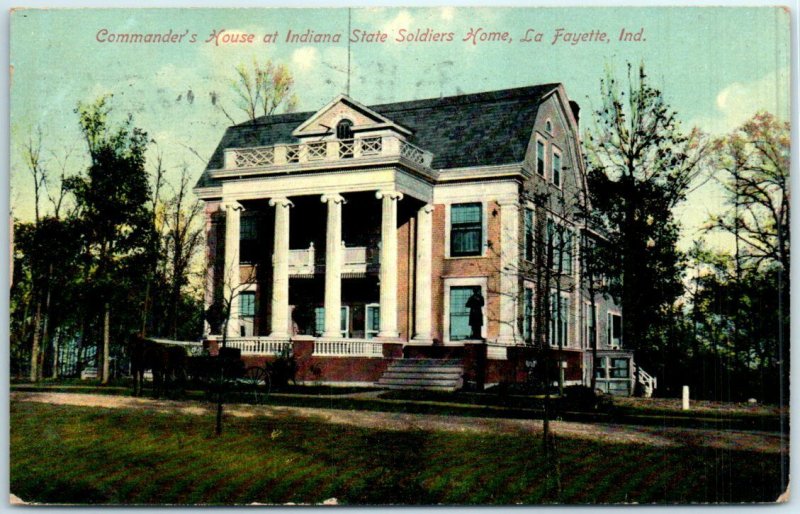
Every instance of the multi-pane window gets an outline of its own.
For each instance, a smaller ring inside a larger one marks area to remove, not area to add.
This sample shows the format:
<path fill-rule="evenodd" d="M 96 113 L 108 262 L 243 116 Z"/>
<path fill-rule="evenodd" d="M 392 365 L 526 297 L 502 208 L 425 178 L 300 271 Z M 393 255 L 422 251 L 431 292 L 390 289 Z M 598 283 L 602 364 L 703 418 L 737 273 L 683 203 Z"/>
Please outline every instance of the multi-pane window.
<path fill-rule="evenodd" d="M 537 172 L 540 176 L 545 176 L 545 145 L 543 141 L 537 140 L 536 147 Z"/>
<path fill-rule="evenodd" d="M 549 341 L 551 346 L 568 346 L 568 328 L 569 310 L 570 304 L 569 297 L 553 291 L 550 298 L 550 320 Z"/>
<path fill-rule="evenodd" d="M 557 187 L 561 188 L 561 173 L 562 169 L 561 160 L 561 156 L 559 152 L 554 149 L 552 156 L 552 173 L 551 177 L 552 181 Z"/>
<path fill-rule="evenodd" d="M 257 255 L 257 221 L 255 217 L 251 216 L 242 216 L 240 223 L 240 262 L 245 263 L 251 263 L 255 262 Z"/>
<path fill-rule="evenodd" d="M 479 256 L 482 252 L 482 203 L 470 203 L 468 204 L 456 204 L 451 206 L 450 226 L 450 256 L 454 257 L 467 256 Z"/>
<path fill-rule="evenodd" d="M 315 336 L 320 337 L 325 331 L 325 307 L 315 307 Z M 349 306 L 342 306 L 341 309 L 340 323 L 341 337 L 346 338 L 349 334 Z"/>
<path fill-rule="evenodd" d="M 584 348 L 593 348 L 596 337 L 596 316 L 593 316 L 591 303 L 585 303 L 583 311 L 582 342 Z M 597 306 L 595 305 L 594 313 L 597 313 Z"/>
<path fill-rule="evenodd" d="M 365 333 L 365 338 L 370 339 L 376 337 L 379 332 L 380 326 L 380 308 L 378 304 L 370 304 L 366 306 Z"/>
<path fill-rule="evenodd" d="M 469 317 L 470 311 L 466 304 L 473 293 L 475 288 L 474 286 L 450 287 L 450 309 L 450 334 L 449 339 L 452 341 L 470 339 L 472 334 L 471 328 L 469 324 Z"/>
<path fill-rule="evenodd" d="M 621 347 L 622 331 L 622 318 L 619 314 L 608 312 L 607 329 L 607 344 L 612 347 Z"/>
<path fill-rule="evenodd" d="M 533 302 L 534 298 L 533 289 L 529 287 L 524 287 L 524 312 L 522 332 L 524 341 L 528 342 L 532 342 L 533 332 L 534 305 Z"/>
<path fill-rule="evenodd" d="M 630 378 L 629 362 L 629 358 L 611 358 L 610 361 L 609 374 L 609 378 Z"/>
<path fill-rule="evenodd" d="M 524 216 L 525 258 L 529 262 L 534 260 L 534 217 L 534 213 L 533 209 L 527 208 L 524 211 Z"/>
<path fill-rule="evenodd" d="M 353 131 L 352 129 L 353 125 L 352 121 L 346 119 L 342 119 L 337 125 L 336 129 L 337 135 L 337 139 L 344 140 L 353 139 Z"/>
<path fill-rule="evenodd" d="M 552 268 L 564 274 L 571 274 L 573 270 L 573 236 L 572 232 L 569 228 L 555 223 L 551 218 L 547 223 L 547 240 L 552 256 Z"/>
<path fill-rule="evenodd" d="M 239 313 L 240 317 L 249 317 L 251 318 L 255 316 L 255 292 L 241 292 L 239 298 Z"/>
<path fill-rule="evenodd" d="M 606 375 L 606 368 L 605 364 L 606 358 L 604 357 L 599 357 L 594 360 L 594 369 L 595 377 L 603 379 L 607 378 Z"/>

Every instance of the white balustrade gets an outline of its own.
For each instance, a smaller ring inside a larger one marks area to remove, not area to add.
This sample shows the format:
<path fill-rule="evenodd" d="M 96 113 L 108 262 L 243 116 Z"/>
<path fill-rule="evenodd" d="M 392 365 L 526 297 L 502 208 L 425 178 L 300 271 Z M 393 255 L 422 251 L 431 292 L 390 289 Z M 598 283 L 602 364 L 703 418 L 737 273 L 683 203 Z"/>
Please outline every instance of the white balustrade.
<path fill-rule="evenodd" d="M 334 340 L 323 339 L 321 340 L 315 340 L 313 354 L 316 356 L 341 357 L 383 357 L 383 343 L 366 339 L 362 340 L 358 339 L 348 339 Z"/>
<path fill-rule="evenodd" d="M 343 248 L 344 260 L 342 266 L 342 271 L 346 273 L 363 273 L 367 271 L 368 266 L 378 265 L 377 252 L 370 252 L 367 246 L 347 247 L 343 242 Z M 289 270 L 291 275 L 313 275 L 315 272 L 315 248 L 312 242 L 308 249 L 295 249 L 289 251 Z"/>
<path fill-rule="evenodd" d="M 283 352 L 291 349 L 292 345 L 291 341 L 264 337 L 228 337 L 226 340 L 226 347 L 233 348 L 241 350 L 242 355 L 278 355 Z"/>
<path fill-rule="evenodd" d="M 298 163 L 309 163 L 350 159 L 382 157 L 393 157 L 407 160 L 416 165 L 430 167 L 433 155 L 395 136 L 373 136 L 353 139 L 319 141 L 297 144 L 283 144 L 268 146 L 226 149 L 225 156 L 226 169 L 246 169 Z"/>

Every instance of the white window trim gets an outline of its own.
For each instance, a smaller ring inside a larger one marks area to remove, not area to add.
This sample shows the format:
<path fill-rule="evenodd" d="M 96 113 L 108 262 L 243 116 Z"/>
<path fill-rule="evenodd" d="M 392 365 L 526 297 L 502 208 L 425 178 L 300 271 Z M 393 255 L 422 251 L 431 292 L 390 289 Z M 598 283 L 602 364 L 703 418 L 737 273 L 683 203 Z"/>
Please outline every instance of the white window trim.
<path fill-rule="evenodd" d="M 562 189 L 563 185 L 563 153 L 559 147 L 551 143 L 550 145 L 551 149 L 550 154 L 552 156 L 550 160 L 550 182 L 554 185 L 560 190 Z M 559 183 L 557 184 L 552 180 L 554 175 L 553 170 L 554 172 L 553 166 L 555 161 L 554 155 L 558 155 L 560 164 L 561 164 L 561 169 L 558 170 L 559 179 Z"/>
<path fill-rule="evenodd" d="M 482 258 L 486 257 L 488 245 L 488 201 L 481 201 L 459 200 L 446 204 L 445 209 L 445 259 L 467 259 Z M 481 254 L 472 256 L 461 256 L 451 257 L 450 252 L 451 216 L 451 209 L 452 205 L 470 204 L 473 203 L 481 203 L 481 228 L 482 232 L 481 239 Z"/>
<path fill-rule="evenodd" d="M 350 324 L 351 320 L 350 313 L 350 305 L 341 305 L 341 309 L 344 309 L 346 312 L 345 316 L 347 321 L 345 330 L 340 330 L 341 337 L 346 339 L 350 337 Z M 324 306 L 318 306 L 314 309 L 321 308 L 324 314 Z M 324 325 L 324 315 L 323 318 L 323 332 L 325 328 Z M 339 323 L 341 329 L 341 317 Z M 339 315 L 341 316 L 341 310 Z"/>
<path fill-rule="evenodd" d="M 564 343 L 562 348 L 569 348 L 573 345 L 570 345 L 570 315 L 569 311 L 572 304 L 572 298 L 570 293 L 565 291 L 560 291 L 560 297 L 563 299 L 567 299 L 568 305 L 567 304 L 566 323 L 566 330 L 564 336 Z M 553 348 L 558 348 L 558 343 L 553 333 L 548 333 L 548 345 Z M 550 289 L 550 296 L 559 292 L 555 289 Z M 551 313 L 553 310 L 552 299 L 550 305 Z M 549 314 L 547 318 L 551 318 Z"/>
<path fill-rule="evenodd" d="M 592 302 L 589 300 L 584 300 L 581 315 L 582 322 L 581 323 L 581 340 L 580 344 L 582 349 L 591 349 L 589 334 L 589 323 L 590 319 Z M 595 325 L 594 329 L 595 333 L 595 338 L 598 343 L 598 348 L 600 348 L 598 330 L 599 332 L 599 307 L 596 301 L 594 306 L 595 314 Z"/>
<path fill-rule="evenodd" d="M 444 283 L 444 301 L 443 324 L 443 344 L 453 346 L 463 346 L 463 341 L 450 341 L 450 291 L 452 287 L 477 286 L 481 286 L 481 293 L 484 298 L 485 303 L 483 309 L 483 324 L 481 328 L 481 337 L 486 339 L 488 319 L 487 317 L 488 303 L 487 291 L 488 289 L 488 277 L 466 277 L 464 278 L 445 278 Z"/>
<path fill-rule="evenodd" d="M 548 145 L 548 139 L 537 131 L 535 134 L 534 157 L 534 172 L 537 176 L 542 177 L 545 181 L 549 180 L 548 173 L 549 158 Z M 544 161 L 543 166 L 543 174 L 538 174 L 538 144 L 540 141 L 543 145 L 543 149 L 544 153 L 543 158 Z"/>
<path fill-rule="evenodd" d="M 522 314 L 523 327 L 520 332 L 524 337 L 524 331 L 525 329 L 524 324 L 526 323 L 525 316 L 525 290 L 531 290 L 531 322 L 530 331 L 531 341 L 534 338 L 536 325 L 536 304 L 535 283 L 524 279 L 523 284 L 523 293 L 521 303 L 523 309 Z"/>
<path fill-rule="evenodd" d="M 607 348 L 612 349 L 622 349 L 622 344 L 618 345 L 619 346 L 612 345 L 612 332 L 611 315 L 615 315 L 620 317 L 621 321 L 620 325 L 622 326 L 623 320 L 621 312 L 619 309 L 607 309 L 606 330 L 606 339 L 605 343 Z"/>
<path fill-rule="evenodd" d="M 536 212 L 532 202 L 526 202 L 523 206 L 522 212 L 523 218 L 523 243 L 525 247 L 523 249 L 523 261 L 531 263 L 536 260 Z M 532 239 L 530 243 L 532 248 L 531 255 L 532 259 L 527 259 L 527 239 L 528 235 L 525 231 L 525 223 L 526 215 L 529 210 L 532 214 L 531 220 L 532 226 L 532 232 L 531 237 Z"/>
<path fill-rule="evenodd" d="M 378 336 L 377 335 L 381 329 L 371 331 L 368 327 L 370 326 L 369 312 L 371 307 L 376 307 L 380 309 L 380 303 L 370 303 L 365 305 L 364 318 L 365 327 L 364 328 L 364 335 L 366 339 L 371 339 Z M 369 335 L 372 334 L 372 336 Z"/>

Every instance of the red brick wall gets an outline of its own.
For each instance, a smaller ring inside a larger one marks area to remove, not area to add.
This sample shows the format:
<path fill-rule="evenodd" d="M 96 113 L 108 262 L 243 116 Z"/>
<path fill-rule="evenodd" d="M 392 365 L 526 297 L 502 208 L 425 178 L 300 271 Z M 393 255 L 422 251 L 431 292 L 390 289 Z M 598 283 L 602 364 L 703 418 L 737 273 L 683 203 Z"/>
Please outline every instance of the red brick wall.
<path fill-rule="evenodd" d="M 484 257 L 445 259 L 446 205 L 437 204 L 433 213 L 432 228 L 433 236 L 432 259 L 432 317 L 433 337 L 442 341 L 444 337 L 444 304 L 444 278 L 488 277 L 486 301 L 487 328 L 487 339 L 497 338 L 499 331 L 498 321 L 500 304 L 499 287 L 500 253 L 500 208 L 496 202 L 489 202 L 485 214 L 487 218 L 487 239 L 489 246 Z"/>

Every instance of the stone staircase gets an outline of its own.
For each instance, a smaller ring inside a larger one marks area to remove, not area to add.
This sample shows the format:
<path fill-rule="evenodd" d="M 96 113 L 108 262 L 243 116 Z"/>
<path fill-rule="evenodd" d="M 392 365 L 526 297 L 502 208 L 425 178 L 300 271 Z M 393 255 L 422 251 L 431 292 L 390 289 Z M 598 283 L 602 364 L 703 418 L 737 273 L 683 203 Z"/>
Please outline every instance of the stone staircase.
<path fill-rule="evenodd" d="M 433 359 L 421 358 L 419 359 L 398 359 L 392 362 L 377 383 L 377 386 L 388 389 L 419 389 L 449 391 L 455 391 L 463 386 L 463 365 L 461 359 Z"/>

